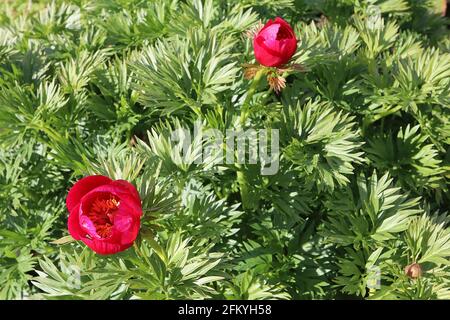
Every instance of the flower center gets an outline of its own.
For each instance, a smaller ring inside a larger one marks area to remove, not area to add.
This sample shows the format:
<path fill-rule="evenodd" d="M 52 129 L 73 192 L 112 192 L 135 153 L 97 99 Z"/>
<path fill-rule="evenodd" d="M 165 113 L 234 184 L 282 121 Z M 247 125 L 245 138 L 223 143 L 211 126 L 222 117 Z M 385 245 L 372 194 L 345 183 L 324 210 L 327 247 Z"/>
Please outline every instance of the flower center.
<path fill-rule="evenodd" d="M 91 220 L 95 227 L 97 233 L 100 237 L 104 238 L 108 237 L 111 233 L 113 225 L 113 219 L 119 205 L 119 202 L 117 198 L 111 195 L 107 197 L 98 197 L 93 201 L 87 214 L 87 217 Z"/>

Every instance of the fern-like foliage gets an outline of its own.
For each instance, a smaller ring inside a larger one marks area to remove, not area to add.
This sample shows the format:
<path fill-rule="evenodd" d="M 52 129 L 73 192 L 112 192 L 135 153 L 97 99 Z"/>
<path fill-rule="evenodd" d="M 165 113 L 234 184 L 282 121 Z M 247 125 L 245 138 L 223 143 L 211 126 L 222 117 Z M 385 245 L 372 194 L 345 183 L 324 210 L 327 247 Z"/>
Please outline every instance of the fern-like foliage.
<path fill-rule="evenodd" d="M 332 107 L 325 103 L 309 102 L 302 108 L 298 105 L 285 110 L 282 122 L 282 130 L 289 131 L 283 137 L 292 137 L 283 151 L 284 156 L 304 175 L 310 184 L 316 185 L 319 190 L 328 189 L 333 190 L 335 185 L 342 186 L 349 182 L 346 176 L 353 173 L 354 164 L 361 163 L 363 153 L 358 150 L 362 144 L 359 139 L 358 132 L 353 130 L 354 125 L 352 117 L 342 113 L 334 111 Z"/>

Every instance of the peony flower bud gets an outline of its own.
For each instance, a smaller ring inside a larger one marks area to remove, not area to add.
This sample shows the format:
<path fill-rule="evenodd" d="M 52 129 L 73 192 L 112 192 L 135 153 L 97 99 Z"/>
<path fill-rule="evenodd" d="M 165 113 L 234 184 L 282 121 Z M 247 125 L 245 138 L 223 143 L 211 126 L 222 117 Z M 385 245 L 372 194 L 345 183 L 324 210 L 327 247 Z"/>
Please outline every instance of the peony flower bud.
<path fill-rule="evenodd" d="M 138 193 L 134 186 L 128 182 L 123 180 L 112 180 L 107 177 L 99 175 L 95 175 L 86 177 L 76 182 L 70 190 L 66 199 L 66 205 L 69 212 L 68 225 L 69 232 L 74 239 L 83 241 L 87 246 L 97 253 L 103 255 L 116 253 L 124 250 L 130 247 L 137 237 L 140 227 L 140 219 L 142 215 L 141 201 Z"/>
<path fill-rule="evenodd" d="M 422 270 L 420 264 L 416 263 L 413 263 L 405 267 L 405 274 L 409 277 L 413 279 L 415 279 L 419 278 L 422 274 Z"/>
<path fill-rule="evenodd" d="M 264 26 L 256 35 L 253 40 L 254 53 L 257 61 L 262 65 L 269 67 L 278 67 L 287 63 L 295 53 L 297 48 L 297 40 L 294 32 L 290 25 L 286 21 L 278 17 L 273 20 L 269 20 Z"/>

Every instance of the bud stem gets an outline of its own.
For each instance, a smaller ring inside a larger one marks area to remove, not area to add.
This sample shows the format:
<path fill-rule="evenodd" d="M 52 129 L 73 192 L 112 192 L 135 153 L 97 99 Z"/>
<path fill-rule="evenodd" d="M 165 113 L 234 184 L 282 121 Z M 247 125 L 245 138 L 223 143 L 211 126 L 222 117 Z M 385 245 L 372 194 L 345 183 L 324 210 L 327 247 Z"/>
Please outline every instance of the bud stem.
<path fill-rule="evenodd" d="M 263 69 L 258 70 L 249 89 L 246 97 L 241 108 L 240 121 L 241 126 L 244 126 L 248 116 L 249 112 L 249 105 L 252 98 L 262 78 L 262 77 L 266 72 L 265 68 L 261 68 Z"/>
<path fill-rule="evenodd" d="M 246 97 L 241 108 L 240 121 L 241 127 L 244 127 L 249 114 L 249 108 L 250 102 L 263 76 L 266 72 L 266 68 L 262 68 L 258 70 L 253 79 L 253 81 L 249 89 Z M 239 164 L 237 164 L 237 181 L 239 186 L 243 208 L 244 209 L 252 209 L 250 198 L 249 185 L 247 181 L 246 177 L 244 173 L 244 168 Z"/>

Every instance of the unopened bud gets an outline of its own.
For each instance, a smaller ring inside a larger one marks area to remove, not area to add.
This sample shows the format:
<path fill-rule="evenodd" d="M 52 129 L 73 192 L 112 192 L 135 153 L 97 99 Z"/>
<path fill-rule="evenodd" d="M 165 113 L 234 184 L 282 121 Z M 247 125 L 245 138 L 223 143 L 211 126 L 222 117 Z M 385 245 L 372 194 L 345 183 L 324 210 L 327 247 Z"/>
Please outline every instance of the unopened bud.
<path fill-rule="evenodd" d="M 422 274 L 422 269 L 419 263 L 413 263 L 405 267 L 405 274 L 409 277 L 413 279 L 415 279 L 419 278 Z"/>

